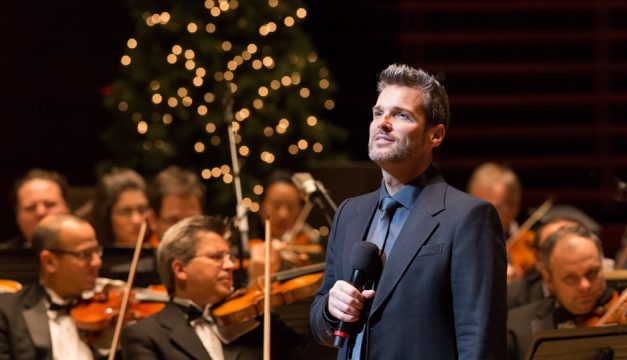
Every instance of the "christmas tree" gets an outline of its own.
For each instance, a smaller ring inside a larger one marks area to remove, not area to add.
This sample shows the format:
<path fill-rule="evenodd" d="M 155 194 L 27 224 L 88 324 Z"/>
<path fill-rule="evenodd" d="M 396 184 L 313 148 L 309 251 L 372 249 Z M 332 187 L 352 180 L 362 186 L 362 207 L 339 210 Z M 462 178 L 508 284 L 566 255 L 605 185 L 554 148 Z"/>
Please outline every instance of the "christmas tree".
<path fill-rule="evenodd" d="M 149 176 L 172 164 L 195 168 L 207 183 L 211 196 L 210 206 L 214 210 L 233 202 L 232 182 L 235 176 L 230 148 L 232 143 L 238 156 L 245 205 L 256 211 L 258 207 L 257 198 L 263 191 L 260 184 L 265 176 L 275 168 L 298 169 L 312 159 L 328 156 L 328 146 L 344 137 L 344 131 L 324 120 L 323 116 L 335 107 L 332 97 L 334 85 L 328 69 L 319 58 L 308 37 L 301 28 L 308 12 L 300 0 L 248 0 L 240 3 L 236 0 L 172 1 L 137 0 L 130 2 L 133 17 L 137 22 L 135 35 L 127 41 L 127 48 L 121 59 L 120 75 L 106 91 L 105 104 L 115 113 L 115 119 L 104 135 L 106 142 L 111 145 L 115 158 L 100 165 L 105 171 L 112 165 L 131 167 Z"/>

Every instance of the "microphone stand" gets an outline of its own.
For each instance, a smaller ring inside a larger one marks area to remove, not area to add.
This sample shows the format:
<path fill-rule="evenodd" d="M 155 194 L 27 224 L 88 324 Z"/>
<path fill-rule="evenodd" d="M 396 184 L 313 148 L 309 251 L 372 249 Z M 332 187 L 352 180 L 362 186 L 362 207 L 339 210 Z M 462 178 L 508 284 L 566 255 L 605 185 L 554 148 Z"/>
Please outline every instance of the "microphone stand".
<path fill-rule="evenodd" d="M 334 214 L 337 210 L 337 206 L 333 201 L 328 192 L 324 186 L 321 181 L 315 181 L 316 186 L 320 194 L 322 194 L 327 203 L 330 205 Z M 332 219 L 329 215 L 328 211 L 324 211 L 325 209 L 324 204 L 320 201 L 316 201 L 317 205 L 322 209 L 326 219 L 329 224 L 329 226 L 332 226 Z"/>
<path fill-rule="evenodd" d="M 239 251 L 240 265 L 241 263 L 240 269 L 243 269 L 244 252 L 248 251 L 249 235 L 249 228 L 246 210 L 243 204 L 242 197 L 239 162 L 237 156 L 235 142 L 235 138 L 232 123 L 233 125 L 233 99 L 231 95 L 231 89 L 230 82 L 227 82 L 223 101 L 224 109 L 224 120 L 227 125 L 229 138 L 230 150 L 234 181 L 235 191 L 237 203 L 236 208 L 236 215 L 238 228 L 240 233 Z"/>

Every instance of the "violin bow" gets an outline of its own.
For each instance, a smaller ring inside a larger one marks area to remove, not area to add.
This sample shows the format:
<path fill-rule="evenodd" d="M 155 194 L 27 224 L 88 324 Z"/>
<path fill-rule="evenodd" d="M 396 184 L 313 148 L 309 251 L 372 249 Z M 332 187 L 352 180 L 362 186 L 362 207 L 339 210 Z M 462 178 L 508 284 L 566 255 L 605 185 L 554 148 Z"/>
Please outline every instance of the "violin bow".
<path fill-rule="evenodd" d="M 264 270 L 264 321 L 263 319 L 264 328 L 263 359 L 265 360 L 270 360 L 270 338 L 271 334 L 270 329 L 270 320 L 271 298 L 271 260 L 270 253 L 272 245 L 269 216 L 265 218 L 265 245 L 264 249 L 265 253 Z"/>
<path fill-rule="evenodd" d="M 140 230 L 139 236 L 137 240 L 133 257 L 123 295 L 122 302 L 116 325 L 108 358 L 108 360 L 115 360 L 115 353 L 118 346 L 121 329 L 123 324 L 127 306 L 139 259 L 143 245 L 143 241 L 145 236 L 147 225 L 146 221 L 143 221 Z"/>
<path fill-rule="evenodd" d="M 622 305 L 627 299 L 627 289 L 624 289 L 621 294 L 617 301 L 610 307 L 600 319 L 596 322 L 595 326 L 601 326 L 606 324 L 610 318 L 614 317 L 615 315 L 620 309 Z"/>
<path fill-rule="evenodd" d="M 520 226 L 518 230 L 507 239 L 506 244 L 506 248 L 508 252 L 514 244 L 520 239 L 522 234 L 526 232 L 550 210 L 553 205 L 554 201 L 554 196 L 550 196 L 548 199 L 543 202 L 541 206 L 537 208 L 527 220 Z"/>

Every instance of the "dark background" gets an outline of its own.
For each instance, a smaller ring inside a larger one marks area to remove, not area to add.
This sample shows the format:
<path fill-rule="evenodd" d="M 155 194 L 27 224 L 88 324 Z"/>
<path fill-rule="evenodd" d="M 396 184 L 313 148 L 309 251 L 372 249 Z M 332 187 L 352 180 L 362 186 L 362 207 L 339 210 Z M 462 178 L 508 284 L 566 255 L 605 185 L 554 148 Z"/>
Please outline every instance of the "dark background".
<path fill-rule="evenodd" d="M 551 194 L 557 195 L 558 202 L 575 204 L 604 225 L 604 240 L 608 252 L 616 251 L 627 214 L 626 204 L 615 201 L 617 179 L 627 179 L 627 88 L 627 20 L 627 1 L 590 2 L 559 0 L 547 3 L 540 1 L 353 1 L 309 0 L 305 26 L 339 87 L 331 120 L 349 130 L 349 139 L 334 150 L 347 152 L 354 163 L 310 165 L 331 191 L 336 201 L 378 185 L 378 170 L 367 160 L 366 143 L 371 107 L 376 99 L 376 74 L 390 63 L 403 62 L 427 69 L 443 81 L 451 97 L 452 123 L 440 160 L 441 171 L 452 184 L 463 189 L 472 169 L 482 161 L 493 160 L 509 163 L 520 176 L 524 187 L 524 209 L 536 207 Z M 133 25 L 123 0 L 94 3 L 76 0 L 36 3 L 11 0 L 5 2 L 0 31 L 0 165 L 0 237 L 5 238 L 16 232 L 8 197 L 14 180 L 33 167 L 53 169 L 65 174 L 73 186 L 91 186 L 96 183 L 95 164 L 109 155 L 99 136 L 112 117 L 102 105 L 101 89 L 115 78 L 126 41 L 133 33 Z"/>

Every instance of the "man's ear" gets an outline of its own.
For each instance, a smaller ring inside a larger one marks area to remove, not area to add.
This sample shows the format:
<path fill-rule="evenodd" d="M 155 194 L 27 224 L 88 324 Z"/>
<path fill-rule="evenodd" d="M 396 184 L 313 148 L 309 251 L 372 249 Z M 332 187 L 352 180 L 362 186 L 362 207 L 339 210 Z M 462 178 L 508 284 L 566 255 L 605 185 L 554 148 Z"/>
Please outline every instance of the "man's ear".
<path fill-rule="evenodd" d="M 429 140 L 433 148 L 440 146 L 444 139 L 445 135 L 445 128 L 443 124 L 437 124 L 430 129 L 429 134 Z"/>
<path fill-rule="evenodd" d="M 554 292 L 554 286 L 552 278 L 550 274 L 547 270 L 546 267 L 542 266 L 541 273 L 544 280 L 548 288 L 553 295 Z"/>
<path fill-rule="evenodd" d="M 185 265 L 181 260 L 177 259 L 172 262 L 171 268 L 174 276 L 174 277 L 180 281 L 186 281 L 188 276 L 187 272 L 185 270 Z"/>
<path fill-rule="evenodd" d="M 45 273 L 53 273 L 57 271 L 58 265 L 58 259 L 53 253 L 48 250 L 42 250 L 39 255 L 40 265 L 42 269 Z"/>

